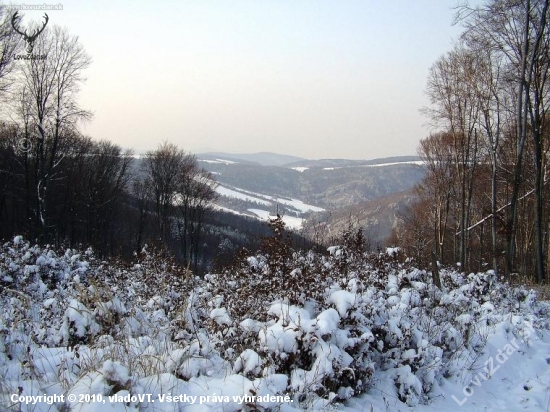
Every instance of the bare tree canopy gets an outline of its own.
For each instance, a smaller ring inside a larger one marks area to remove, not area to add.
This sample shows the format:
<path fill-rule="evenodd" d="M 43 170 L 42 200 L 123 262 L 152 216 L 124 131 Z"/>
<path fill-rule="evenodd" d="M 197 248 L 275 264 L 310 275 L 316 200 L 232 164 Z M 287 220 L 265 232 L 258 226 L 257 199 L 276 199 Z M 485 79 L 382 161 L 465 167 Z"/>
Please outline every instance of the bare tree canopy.
<path fill-rule="evenodd" d="M 429 208 L 433 246 L 429 248 L 442 260 L 458 262 L 467 270 L 474 264 L 480 267 L 490 261 L 495 272 L 503 271 L 507 276 L 516 271 L 526 275 L 531 267 L 539 282 L 545 281 L 550 247 L 548 232 L 550 225 L 548 204 L 547 165 L 550 131 L 548 127 L 549 92 L 548 75 L 550 67 L 549 0 L 492 0 L 475 7 L 464 4 L 457 9 L 457 21 L 463 25 L 464 31 L 457 46 L 434 63 L 429 74 L 427 92 L 431 106 L 423 110 L 439 132 L 421 142 L 420 153 L 428 164 L 428 175 L 418 190 L 420 198 L 417 207 L 425 207 L 430 195 L 435 201 Z M 413 226 L 423 224 L 417 219 L 403 219 L 404 224 L 417 233 L 423 233 Z M 491 250 L 490 254 L 483 253 L 485 249 Z M 483 247 L 489 241 L 490 248 Z"/>

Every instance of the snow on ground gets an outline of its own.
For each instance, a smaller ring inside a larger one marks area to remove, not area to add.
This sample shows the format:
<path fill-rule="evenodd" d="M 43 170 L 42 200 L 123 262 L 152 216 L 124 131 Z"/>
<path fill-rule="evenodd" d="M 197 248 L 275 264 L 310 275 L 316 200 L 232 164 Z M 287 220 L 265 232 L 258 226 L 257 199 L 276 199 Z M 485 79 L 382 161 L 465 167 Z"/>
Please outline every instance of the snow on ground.
<path fill-rule="evenodd" d="M 309 167 L 292 167 L 290 168 L 299 172 L 304 172 L 304 171 L 309 169 Z"/>
<path fill-rule="evenodd" d="M 321 212 L 325 210 L 325 209 L 311 205 L 305 203 L 297 199 L 277 197 L 273 197 L 269 196 L 274 202 L 288 206 L 303 213 L 308 211 L 317 212 Z"/>
<path fill-rule="evenodd" d="M 281 217 L 288 228 L 296 230 L 301 228 L 303 223 L 304 219 L 297 217 L 285 215 Z M 274 219 L 276 216 L 271 215 L 268 211 L 260 209 L 251 208 L 246 210 L 251 212 L 260 218 L 260 219 L 265 220 Z"/>
<path fill-rule="evenodd" d="M 276 204 L 282 204 L 291 207 L 297 211 L 303 213 L 310 211 L 316 212 L 320 212 L 326 210 L 319 207 L 304 203 L 303 201 L 297 199 L 281 197 L 267 195 L 239 188 L 233 188 L 240 192 L 257 197 L 269 200 Z"/>
<path fill-rule="evenodd" d="M 462 371 L 456 376 L 449 379 L 442 379 L 433 392 L 434 399 L 428 405 L 417 405 L 413 410 L 421 412 L 449 412 L 462 411 L 466 412 L 529 411 L 550 411 L 550 369 L 548 363 L 550 359 L 550 335 L 547 329 L 543 332 L 532 330 L 532 334 L 526 342 L 521 342 L 521 339 L 512 337 L 506 331 L 506 321 L 490 327 L 490 335 L 483 351 L 479 358 L 471 360 L 471 370 Z M 345 411 L 370 411 L 371 406 L 374 411 L 406 411 L 411 410 L 390 394 L 395 379 L 389 374 L 382 374 L 368 394 L 349 400 L 340 408 Z"/>
<path fill-rule="evenodd" d="M 231 213 L 242 216 L 250 216 L 250 215 L 236 211 L 232 209 L 227 208 L 213 203 L 210 204 L 210 205 L 213 209 L 225 212 Z"/>
<path fill-rule="evenodd" d="M 271 205 L 271 202 L 261 198 L 253 196 L 248 195 L 239 191 L 233 190 L 220 185 L 216 187 L 216 192 L 223 196 L 234 198 L 252 202 L 256 202 L 260 204 L 267 205 L 267 206 Z"/>
<path fill-rule="evenodd" d="M 228 188 L 221 185 L 216 186 L 216 192 L 223 196 L 227 197 L 240 199 L 246 201 L 255 202 L 263 205 L 270 206 L 278 204 L 286 206 L 293 209 L 296 213 L 315 212 L 323 212 L 325 209 L 305 203 L 302 201 L 297 199 L 272 196 L 259 193 L 238 188 Z M 298 221 L 295 219 L 286 219 L 294 226 L 296 226 Z M 264 213 L 262 213 L 261 219 L 265 219 L 268 217 L 263 217 Z M 299 224 L 301 227 L 301 219 L 299 219 L 300 223 Z"/>
<path fill-rule="evenodd" d="M 365 168 L 382 167 L 400 165 L 419 165 L 421 166 L 425 164 L 423 161 L 419 160 L 420 161 L 412 161 L 394 162 L 375 164 L 370 164 L 350 165 L 342 167 L 324 167 L 322 170 L 328 171 L 340 169 L 345 168 L 356 168 L 358 167 Z"/>
<path fill-rule="evenodd" d="M 420 161 L 410 161 L 398 162 L 384 163 L 368 165 L 364 165 L 361 167 L 382 167 L 398 165 L 404 165 L 408 164 L 413 165 L 425 165 L 424 161 L 418 160 Z"/>
<path fill-rule="evenodd" d="M 129 266 L 94 258 L 92 251 L 55 250 L 31 246 L 20 235 L 0 247 L 0 411 L 125 412 L 277 410 L 288 412 L 300 410 L 385 411 L 550 411 L 550 303 L 537 302 L 535 292 L 498 283 L 493 271 L 469 275 L 441 268 L 442 289 L 434 287 L 429 273 L 398 262 L 386 252 L 365 260 L 341 246 L 331 248 L 332 254 L 294 253 L 290 260 L 273 262 L 268 255 L 249 256 L 240 265 L 224 273 L 189 278 L 145 251 L 139 262 Z"/>
<path fill-rule="evenodd" d="M 237 164 L 237 162 L 223 159 L 208 160 L 206 159 L 198 159 L 199 162 L 203 162 L 213 164 L 223 164 L 228 165 Z"/>

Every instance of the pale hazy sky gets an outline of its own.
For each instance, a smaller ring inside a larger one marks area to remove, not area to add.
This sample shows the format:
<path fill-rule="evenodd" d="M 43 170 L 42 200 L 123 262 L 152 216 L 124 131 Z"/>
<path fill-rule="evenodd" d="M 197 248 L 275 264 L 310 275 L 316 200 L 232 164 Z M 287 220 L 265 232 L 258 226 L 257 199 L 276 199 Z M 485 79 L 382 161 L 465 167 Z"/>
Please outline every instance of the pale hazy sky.
<path fill-rule="evenodd" d="M 271 151 L 309 158 L 343 158 L 364 159 L 416 153 L 418 141 L 430 132 L 419 109 L 428 104 L 424 93 L 429 66 L 441 55 L 450 50 L 461 29 L 452 25 L 456 0 L 278 0 L 90 1 L 61 1 L 63 11 L 48 11 L 50 23 L 68 27 L 80 40 L 93 59 L 80 98 L 81 106 L 94 112 L 94 118 L 83 130 L 95 139 L 107 139 L 140 152 L 155 148 L 160 141 L 168 140 L 189 151 L 215 150 L 233 152 Z M 42 12 L 26 11 L 22 24 L 40 20 Z M 42 4 L 41 0 L 26 0 L 27 4 Z"/>

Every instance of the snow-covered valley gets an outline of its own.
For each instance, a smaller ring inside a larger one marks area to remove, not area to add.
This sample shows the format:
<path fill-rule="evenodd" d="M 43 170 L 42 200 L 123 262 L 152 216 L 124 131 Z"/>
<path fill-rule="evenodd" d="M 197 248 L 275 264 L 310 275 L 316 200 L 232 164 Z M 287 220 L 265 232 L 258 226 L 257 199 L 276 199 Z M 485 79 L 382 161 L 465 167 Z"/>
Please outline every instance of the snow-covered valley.
<path fill-rule="evenodd" d="M 304 203 L 303 201 L 297 199 L 273 196 L 250 191 L 234 187 L 228 187 L 224 185 L 217 185 L 216 191 L 222 199 L 223 204 L 223 198 L 236 199 L 249 204 L 257 204 L 257 207 L 251 207 L 247 208 L 245 213 L 238 210 L 226 209 L 238 214 L 242 214 L 258 218 L 267 222 L 272 217 L 274 217 L 279 209 L 286 226 L 296 230 L 301 229 L 304 221 L 303 214 L 309 212 L 321 212 L 325 210 L 323 208 Z"/>

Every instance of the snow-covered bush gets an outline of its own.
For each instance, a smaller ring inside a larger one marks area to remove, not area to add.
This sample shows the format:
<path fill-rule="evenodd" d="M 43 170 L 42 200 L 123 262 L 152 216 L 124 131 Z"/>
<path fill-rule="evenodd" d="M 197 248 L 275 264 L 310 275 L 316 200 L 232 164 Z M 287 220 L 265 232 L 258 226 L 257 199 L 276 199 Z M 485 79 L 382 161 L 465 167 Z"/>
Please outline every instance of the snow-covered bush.
<path fill-rule="evenodd" d="M 258 363 L 246 370 L 247 376 L 262 376 L 274 371 L 289 376 L 289 391 L 300 397 L 309 391 L 329 399 L 343 399 L 368 391 L 376 371 L 389 371 L 393 374 L 398 398 L 411 406 L 426 401 L 438 379 L 456 373 L 456 365 L 464 365 L 464 359 L 475 356 L 484 346 L 489 329 L 508 311 L 519 309 L 509 303 L 518 300 L 518 293 L 497 282 L 492 272 L 466 275 L 442 270 L 442 289 L 435 288 L 431 280 L 431 274 L 414 268 L 392 254 L 383 253 L 367 255 L 354 245 L 358 243 L 355 238 L 344 239 L 342 245 L 330 247 L 328 255 L 311 253 L 292 252 L 284 240 L 281 229 L 277 226 L 274 239 L 266 244 L 260 254 L 244 256 L 230 269 L 221 274 L 206 276 L 196 297 L 194 311 L 208 329 L 213 344 L 229 360 L 234 362 L 235 370 L 243 370 L 242 354 L 251 351 L 257 355 Z M 527 295 L 520 299 L 521 305 L 532 306 L 535 302 Z"/>
<path fill-rule="evenodd" d="M 57 250 L 32 246 L 19 237 L 0 247 L 0 357 L 1 395 L 11 393 L 34 394 L 40 387 L 52 393 L 123 395 L 155 394 L 154 400 L 165 393 L 230 394 L 240 396 L 255 394 L 288 394 L 294 402 L 293 407 L 318 401 L 325 409 L 329 403 L 367 392 L 382 378 L 391 383 L 392 396 L 411 407 L 437 396 L 442 380 L 458 376 L 473 365 L 497 324 L 508 336 L 527 338 L 535 325 L 548 326 L 547 313 L 541 313 L 533 293 L 499 283 L 492 272 L 467 275 L 441 269 L 441 289 L 432 285 L 430 273 L 413 268 L 410 263 L 385 253 L 366 255 L 353 237 L 329 249 L 328 253 L 294 252 L 284 240 L 284 227 L 279 224 L 259 254 L 243 254 L 233 267 L 221 273 L 195 278 L 158 253 L 144 251 L 139 261 L 131 265 L 97 259 L 91 251 Z M 154 405 L 146 399 L 126 406 L 141 410 L 154 410 Z M 251 402 L 247 409 L 274 408 L 278 403 Z M 225 410 L 240 410 L 244 405 L 229 399 L 224 405 Z M 57 407 L 61 410 L 79 410 L 85 406 L 68 403 Z"/>

